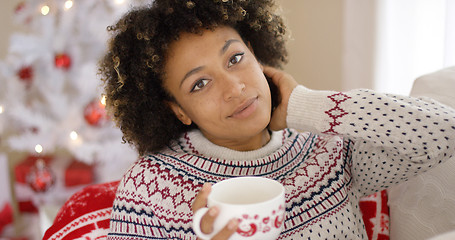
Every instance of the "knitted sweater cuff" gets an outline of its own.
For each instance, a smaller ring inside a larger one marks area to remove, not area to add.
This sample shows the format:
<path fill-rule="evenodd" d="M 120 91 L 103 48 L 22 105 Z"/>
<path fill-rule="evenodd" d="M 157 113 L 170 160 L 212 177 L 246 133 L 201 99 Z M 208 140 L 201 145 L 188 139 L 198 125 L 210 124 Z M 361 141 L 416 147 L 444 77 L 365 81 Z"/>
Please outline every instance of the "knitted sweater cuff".
<path fill-rule="evenodd" d="M 308 131 L 316 133 L 321 133 L 329 128 L 329 120 L 325 111 L 330 108 L 331 101 L 328 101 L 327 96 L 336 93 L 332 91 L 317 91 L 309 89 L 303 86 L 299 85 L 292 92 L 288 103 L 287 116 L 287 125 L 289 128 L 293 128 L 299 131 Z"/>

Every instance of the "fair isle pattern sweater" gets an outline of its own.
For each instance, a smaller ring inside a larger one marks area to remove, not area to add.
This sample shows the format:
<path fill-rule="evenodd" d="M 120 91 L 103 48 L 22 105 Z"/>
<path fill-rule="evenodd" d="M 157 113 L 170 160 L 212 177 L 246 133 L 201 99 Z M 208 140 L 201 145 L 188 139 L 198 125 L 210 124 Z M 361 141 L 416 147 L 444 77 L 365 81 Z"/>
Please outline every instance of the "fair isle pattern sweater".
<path fill-rule="evenodd" d="M 279 239 L 368 239 L 357 202 L 359 198 L 405 180 L 451 157 L 455 148 L 455 110 L 430 100 L 426 101 L 414 98 L 382 94 L 367 90 L 355 90 L 343 93 L 324 91 L 313 91 L 300 86 L 293 91 L 289 102 L 287 122 L 290 129 L 273 133 L 270 142 L 261 149 L 248 152 L 238 152 L 212 144 L 198 131 L 187 132 L 181 139 L 159 153 L 142 157 L 125 174 L 119 186 L 112 213 L 109 239 L 197 239 L 192 230 L 192 217 L 191 204 L 205 182 L 215 183 L 227 178 L 249 175 L 260 176 L 280 181 L 286 188 L 286 210 L 284 228 Z"/>

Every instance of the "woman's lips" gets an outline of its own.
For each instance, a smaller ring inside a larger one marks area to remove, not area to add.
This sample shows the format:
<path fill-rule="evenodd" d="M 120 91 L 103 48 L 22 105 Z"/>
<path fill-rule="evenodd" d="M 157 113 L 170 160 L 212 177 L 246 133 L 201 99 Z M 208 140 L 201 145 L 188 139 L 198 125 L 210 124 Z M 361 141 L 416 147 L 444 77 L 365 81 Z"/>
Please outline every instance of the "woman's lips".
<path fill-rule="evenodd" d="M 249 117 L 256 109 L 258 104 L 258 98 L 256 97 L 252 98 L 247 100 L 238 107 L 236 109 L 229 117 L 230 118 L 234 118 L 241 119 Z"/>

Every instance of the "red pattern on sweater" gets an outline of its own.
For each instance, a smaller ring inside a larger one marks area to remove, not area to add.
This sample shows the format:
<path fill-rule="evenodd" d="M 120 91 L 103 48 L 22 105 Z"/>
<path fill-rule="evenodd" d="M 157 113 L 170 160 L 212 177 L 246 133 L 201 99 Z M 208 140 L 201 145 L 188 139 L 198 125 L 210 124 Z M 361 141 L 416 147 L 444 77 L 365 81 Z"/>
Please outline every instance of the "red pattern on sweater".
<path fill-rule="evenodd" d="M 329 110 L 325 111 L 325 112 L 329 117 L 329 118 L 333 121 L 329 122 L 330 128 L 322 133 L 331 134 L 338 134 L 338 132 L 334 128 L 342 123 L 337 120 L 347 114 L 348 114 L 344 109 L 340 107 L 340 104 L 344 102 L 349 99 L 350 99 L 350 97 L 343 93 L 339 92 L 338 93 L 328 96 L 329 99 L 335 103 L 335 106 Z"/>

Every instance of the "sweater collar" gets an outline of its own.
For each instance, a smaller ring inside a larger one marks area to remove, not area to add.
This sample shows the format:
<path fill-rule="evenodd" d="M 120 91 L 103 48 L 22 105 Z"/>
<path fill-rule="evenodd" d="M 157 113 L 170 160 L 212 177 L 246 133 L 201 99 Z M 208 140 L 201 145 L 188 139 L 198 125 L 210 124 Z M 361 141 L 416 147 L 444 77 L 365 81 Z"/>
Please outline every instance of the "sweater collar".
<path fill-rule="evenodd" d="M 234 150 L 221 146 L 215 144 L 211 142 L 198 130 L 193 130 L 185 134 L 185 138 L 188 138 L 196 151 L 200 154 L 206 157 L 223 159 L 227 160 L 236 161 L 248 161 L 266 157 L 274 152 L 279 149 L 282 145 L 283 131 L 272 132 L 270 141 L 265 145 L 257 150 L 247 151 L 238 151 Z"/>

